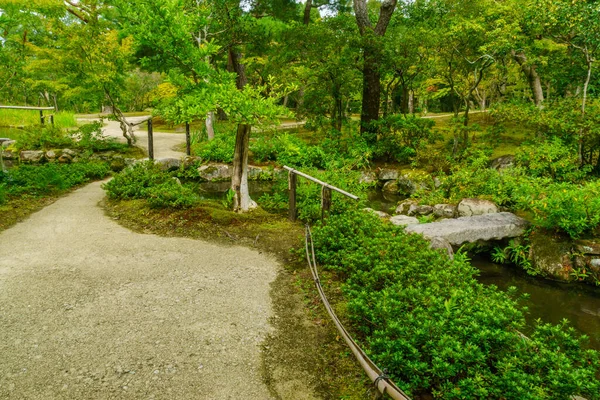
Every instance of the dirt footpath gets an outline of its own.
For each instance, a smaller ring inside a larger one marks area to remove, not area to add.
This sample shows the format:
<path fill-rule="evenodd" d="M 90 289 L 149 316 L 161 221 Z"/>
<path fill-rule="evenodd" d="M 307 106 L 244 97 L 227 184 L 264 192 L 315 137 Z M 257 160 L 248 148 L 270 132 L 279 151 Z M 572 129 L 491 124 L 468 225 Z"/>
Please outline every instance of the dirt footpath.
<path fill-rule="evenodd" d="M 271 329 L 268 322 L 272 309 L 269 295 L 270 283 L 275 279 L 278 266 L 273 259 L 244 247 L 224 247 L 190 239 L 162 237 L 131 232 L 105 216 L 97 204 L 104 196 L 100 183 L 93 183 L 60 200 L 0 234 L 0 399 L 271 399 L 269 391 L 261 379 L 260 344 Z"/>

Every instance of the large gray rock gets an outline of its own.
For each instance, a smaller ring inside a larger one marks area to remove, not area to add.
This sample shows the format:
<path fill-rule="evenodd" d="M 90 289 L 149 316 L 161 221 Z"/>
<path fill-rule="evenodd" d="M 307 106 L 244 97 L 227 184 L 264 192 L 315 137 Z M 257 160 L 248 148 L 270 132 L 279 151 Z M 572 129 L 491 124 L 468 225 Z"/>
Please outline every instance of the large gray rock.
<path fill-rule="evenodd" d="M 454 218 L 454 217 L 456 213 L 456 206 L 449 204 L 437 204 L 433 206 L 433 213 L 436 217 L 445 218 Z"/>
<path fill-rule="evenodd" d="M 423 216 L 429 215 L 433 213 L 433 207 L 428 205 L 418 205 L 414 204 L 409 207 L 408 214 L 410 216 L 418 215 Z"/>
<path fill-rule="evenodd" d="M 360 178 L 359 183 L 364 184 L 373 184 L 377 182 L 377 176 L 378 175 L 373 172 L 369 171 L 363 171 Z"/>
<path fill-rule="evenodd" d="M 33 151 L 29 150 L 31 151 L 21 151 L 20 155 L 21 161 L 26 162 L 36 163 L 41 162 L 44 158 L 44 152 L 42 151 Z"/>
<path fill-rule="evenodd" d="M 383 169 L 379 172 L 378 179 L 382 181 L 398 180 L 399 176 L 399 171 L 390 169 Z"/>
<path fill-rule="evenodd" d="M 17 141 L 6 138 L 3 138 L 1 143 L 0 144 L 0 148 L 6 148 L 16 143 L 16 142 Z"/>
<path fill-rule="evenodd" d="M 418 233 L 428 238 L 439 237 L 443 238 L 449 242 L 452 246 L 459 246 L 465 243 L 472 243 L 480 241 L 499 240 L 521 236 L 529 223 L 525 220 L 511 213 L 504 212 L 500 213 L 490 214 L 470 217 L 463 217 L 455 219 L 447 219 L 440 221 L 426 224 L 410 225 L 406 228 L 406 232 Z"/>
<path fill-rule="evenodd" d="M 225 164 L 211 164 L 207 165 L 203 165 L 198 168 L 200 178 L 209 181 L 223 181 L 231 179 L 232 172 L 232 168 Z"/>
<path fill-rule="evenodd" d="M 433 249 L 440 249 L 447 254 L 450 259 L 453 259 L 454 255 L 454 251 L 451 244 L 445 239 L 440 237 L 433 237 L 428 239 L 430 242 L 430 248 Z"/>
<path fill-rule="evenodd" d="M 14 160 L 18 159 L 18 157 L 16 153 L 12 151 L 0 149 L 1 153 L 2 151 L 2 156 L 4 160 Z"/>
<path fill-rule="evenodd" d="M 564 281 L 569 281 L 575 279 L 571 274 L 572 269 L 571 254 L 572 243 L 570 239 L 553 236 L 538 231 L 530 235 L 530 251 L 529 256 L 533 269 L 543 276 L 557 280 Z"/>
<path fill-rule="evenodd" d="M 494 213 L 498 213 L 498 207 L 491 201 L 473 198 L 468 198 L 461 200 L 457 207 L 457 213 L 459 217 L 467 217 L 487 214 Z"/>
<path fill-rule="evenodd" d="M 171 171 L 179 169 L 181 165 L 181 159 L 175 158 L 161 158 L 154 161 L 158 165 L 161 170 L 166 171 Z"/>
<path fill-rule="evenodd" d="M 406 226 L 410 225 L 419 224 L 419 220 L 417 218 L 404 215 L 397 215 L 392 217 L 391 217 L 389 221 L 394 225 L 399 226 Z"/>
<path fill-rule="evenodd" d="M 506 155 L 499 157 L 491 161 L 491 167 L 500 171 L 509 168 L 513 167 L 515 162 L 515 156 L 513 155 Z"/>
<path fill-rule="evenodd" d="M 417 205 L 418 203 L 414 200 L 405 200 L 398 205 L 395 211 L 395 215 L 396 214 L 408 215 L 408 213 L 411 207 Z"/>

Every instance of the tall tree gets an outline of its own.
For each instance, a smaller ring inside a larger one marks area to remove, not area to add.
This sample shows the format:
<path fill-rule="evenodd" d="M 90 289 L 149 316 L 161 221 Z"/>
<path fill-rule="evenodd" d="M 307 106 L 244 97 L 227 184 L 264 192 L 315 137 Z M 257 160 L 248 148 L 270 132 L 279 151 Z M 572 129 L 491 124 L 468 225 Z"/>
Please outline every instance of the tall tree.
<path fill-rule="evenodd" d="M 373 123 L 379 119 L 381 88 L 381 72 L 380 68 L 381 64 L 383 46 L 382 41 L 397 4 L 397 0 L 384 0 L 381 4 L 379 11 L 379 15 L 375 27 L 371 22 L 366 0 L 353 0 L 354 10 L 357 25 L 362 38 L 363 62 L 362 72 L 363 74 L 363 90 L 361 116 L 361 132 L 369 142 L 373 143 L 376 139 L 376 129 Z"/>

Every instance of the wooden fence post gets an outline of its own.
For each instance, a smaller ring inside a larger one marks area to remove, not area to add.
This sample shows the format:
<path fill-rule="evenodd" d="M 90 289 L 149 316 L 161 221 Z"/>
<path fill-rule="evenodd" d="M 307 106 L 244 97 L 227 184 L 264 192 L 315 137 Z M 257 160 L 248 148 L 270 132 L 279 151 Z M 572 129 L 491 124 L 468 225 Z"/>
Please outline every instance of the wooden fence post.
<path fill-rule="evenodd" d="M 190 156 L 191 154 L 191 146 L 190 127 L 189 122 L 186 122 L 186 152 L 187 156 Z"/>
<path fill-rule="evenodd" d="M 44 122 L 43 110 L 39 110 L 40 114 L 40 119 L 41 125 L 44 125 L 45 120 Z"/>
<path fill-rule="evenodd" d="M 288 176 L 289 188 L 289 220 L 293 222 L 297 220 L 296 194 L 297 175 L 290 171 Z"/>
<path fill-rule="evenodd" d="M 148 119 L 148 152 L 149 158 L 150 160 L 154 160 L 153 139 L 153 133 L 152 118 Z"/>
<path fill-rule="evenodd" d="M 321 192 L 322 200 L 321 206 L 322 208 L 322 214 L 321 218 L 322 220 L 327 217 L 329 213 L 332 201 L 332 191 L 328 187 L 322 186 L 322 194 Z"/>
<path fill-rule="evenodd" d="M 51 115 L 50 117 L 50 121 L 53 126 L 54 124 L 54 115 Z"/>

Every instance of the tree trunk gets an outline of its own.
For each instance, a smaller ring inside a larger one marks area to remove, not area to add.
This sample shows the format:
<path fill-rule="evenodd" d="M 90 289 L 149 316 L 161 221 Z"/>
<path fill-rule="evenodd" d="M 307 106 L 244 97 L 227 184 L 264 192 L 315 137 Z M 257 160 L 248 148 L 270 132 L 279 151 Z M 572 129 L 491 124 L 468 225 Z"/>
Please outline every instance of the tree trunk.
<path fill-rule="evenodd" d="M 541 107 L 544 100 L 544 95 L 542 86 L 539 74 L 537 73 L 536 66 L 527 64 L 527 58 L 523 52 L 518 52 L 513 51 L 512 54 L 513 58 L 520 66 L 522 71 L 525 75 L 528 81 L 533 96 L 534 102 L 537 107 Z"/>
<path fill-rule="evenodd" d="M 111 105 L 112 113 L 119 123 L 123 135 L 126 139 L 129 146 L 131 146 L 136 143 L 137 139 L 133 131 L 133 126 L 127 122 L 125 117 L 120 109 L 116 104 L 111 95 L 109 91 L 105 87 L 105 94 L 109 101 Z"/>
<path fill-rule="evenodd" d="M 377 136 L 377 130 L 373 123 L 379 119 L 379 115 L 381 88 L 379 65 L 381 58 L 380 54 L 382 45 L 378 39 L 384 36 L 397 3 L 397 0 L 385 0 L 381 3 L 378 20 L 375 27 L 372 26 L 370 19 L 366 0 L 353 0 L 354 10 L 356 20 L 359 31 L 364 40 L 363 47 L 363 92 L 361 116 L 361 133 L 369 143 L 375 143 Z"/>
<path fill-rule="evenodd" d="M 213 139 L 214 139 L 214 111 L 211 111 L 207 113 L 205 121 L 205 125 L 207 133 L 207 136 L 209 141 Z"/>
<path fill-rule="evenodd" d="M 303 20 L 304 25 L 309 25 L 310 21 L 310 17 L 312 6 L 312 0 L 306 0 L 304 11 L 304 15 Z"/>
<path fill-rule="evenodd" d="M 413 90 L 409 90 L 408 97 L 408 111 L 410 114 L 414 114 L 415 110 L 414 103 L 414 92 Z"/>
<path fill-rule="evenodd" d="M 251 126 L 247 124 L 238 124 L 234 155 L 231 188 L 234 192 L 233 207 L 235 212 L 247 212 L 256 207 L 256 203 L 250 199 L 248 187 L 248 163 L 249 141 Z M 242 54 L 230 47 L 228 63 L 233 71 L 237 73 L 236 84 L 238 90 L 242 90 L 247 83 L 247 79 L 245 71 L 245 67 L 241 62 Z"/>
<path fill-rule="evenodd" d="M 587 48 L 584 48 L 584 54 L 586 58 L 587 68 L 587 74 L 583 89 L 582 103 L 581 108 L 582 122 L 582 126 L 580 130 L 578 142 L 579 142 L 578 149 L 578 160 L 581 167 L 584 163 L 583 157 L 584 145 L 583 146 L 584 136 L 584 129 L 583 124 L 585 123 L 586 107 L 587 95 L 589 84 L 591 79 L 593 60 L 588 52 Z"/>

